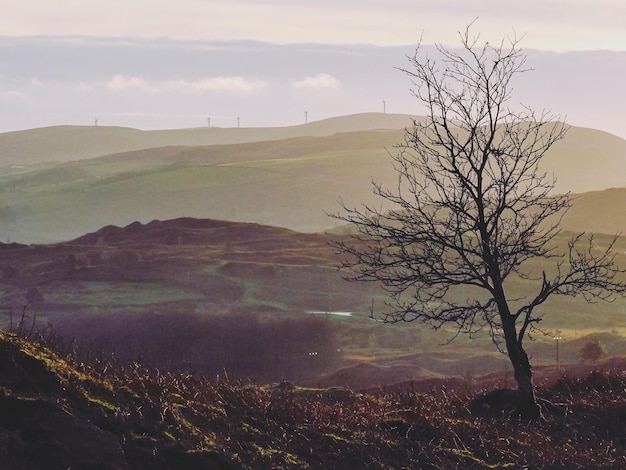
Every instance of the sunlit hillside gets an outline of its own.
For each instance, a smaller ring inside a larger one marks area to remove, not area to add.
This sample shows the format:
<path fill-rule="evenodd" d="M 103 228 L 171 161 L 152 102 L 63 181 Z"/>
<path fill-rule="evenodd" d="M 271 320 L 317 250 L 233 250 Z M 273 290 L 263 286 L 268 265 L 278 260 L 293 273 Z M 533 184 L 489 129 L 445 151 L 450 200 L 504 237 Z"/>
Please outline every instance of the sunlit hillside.
<path fill-rule="evenodd" d="M 562 229 L 572 231 L 582 231 L 611 234 L 626 235 L 626 187 L 622 187 L 572 195 L 572 207 L 565 216 L 562 223 Z"/>
<path fill-rule="evenodd" d="M 611 134 L 594 129 L 575 127 L 570 127 L 564 139 L 556 143 L 543 161 L 543 169 L 557 179 L 557 190 L 580 193 L 610 188 L 626 187 L 626 140 Z"/>
<path fill-rule="evenodd" d="M 5 164 L 0 170 L 0 240 L 27 242 L 53 242 L 71 239 L 109 224 L 124 225 L 137 221 L 163 220 L 184 216 L 259 223 L 306 232 L 332 230 L 338 222 L 326 214 L 338 211 L 340 198 L 349 206 L 382 204 L 372 193 L 372 178 L 388 187 L 396 187 L 397 179 L 390 155 L 398 151 L 396 145 L 403 141 L 404 126 L 411 123 L 408 116 L 375 113 L 335 118 L 296 127 L 257 129 L 199 129 L 145 132 L 131 129 L 86 127 L 80 128 L 64 127 L 0 134 L 0 155 Z M 626 225 L 620 208 L 626 203 L 624 191 L 613 189 L 610 195 L 602 190 L 624 187 L 623 170 L 626 166 L 626 140 L 600 131 L 572 127 L 565 138 L 554 146 L 543 160 L 543 170 L 557 178 L 556 192 L 571 192 L 581 195 L 565 222 L 566 229 L 580 231 L 625 232 Z M 21 160 L 40 163 L 16 165 L 15 160 Z M 68 160 L 60 163 L 41 162 L 42 160 Z M 583 193 L 597 191 L 592 197 Z"/>

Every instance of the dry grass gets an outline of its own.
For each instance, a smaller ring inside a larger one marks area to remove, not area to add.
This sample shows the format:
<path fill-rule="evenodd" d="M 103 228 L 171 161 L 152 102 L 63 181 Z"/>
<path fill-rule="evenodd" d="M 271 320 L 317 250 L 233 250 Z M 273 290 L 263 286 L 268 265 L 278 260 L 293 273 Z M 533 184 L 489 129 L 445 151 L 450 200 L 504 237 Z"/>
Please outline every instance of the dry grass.
<path fill-rule="evenodd" d="M 35 375 L 33 365 L 22 359 L 27 355 L 59 377 L 63 387 L 41 387 L 31 383 L 32 394 L 37 389 L 37 398 L 63 404 L 66 409 L 117 435 L 135 468 L 148 468 L 151 464 L 173 469 L 172 463 L 219 459 L 224 468 L 374 468 L 515 468 L 524 469 L 624 468 L 626 464 L 626 373 L 595 373 L 583 378 L 561 379 L 551 386 L 539 390 L 545 418 L 541 423 L 527 423 L 511 418 L 496 407 L 473 408 L 472 401 L 479 392 L 463 385 L 407 390 L 393 389 L 367 394 L 357 394 L 345 389 L 302 389 L 286 384 L 263 387 L 230 380 L 224 375 L 214 382 L 191 374 L 146 369 L 135 363 L 115 369 L 106 361 L 76 364 L 56 356 L 48 349 L 10 335 L 2 334 L 2 353 L 12 359 L 13 369 L 3 368 L 2 385 L 5 394 L 27 396 L 29 390 L 15 386 L 9 374 Z M 140 458 L 135 450 L 147 438 L 155 451 Z"/>

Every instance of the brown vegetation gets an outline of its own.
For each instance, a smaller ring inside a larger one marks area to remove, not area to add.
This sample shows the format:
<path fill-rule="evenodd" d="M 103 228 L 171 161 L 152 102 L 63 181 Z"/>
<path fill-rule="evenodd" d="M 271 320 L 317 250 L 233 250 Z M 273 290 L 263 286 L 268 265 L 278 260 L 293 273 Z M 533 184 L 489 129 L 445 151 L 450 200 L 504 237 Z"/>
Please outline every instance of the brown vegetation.
<path fill-rule="evenodd" d="M 116 369 L 107 362 L 77 363 L 70 357 L 62 358 L 49 349 L 12 335 L 0 333 L 0 453 L 4 468 L 101 468 L 104 461 L 108 468 L 218 468 L 223 469 L 298 468 L 322 469 L 445 468 L 571 469 L 576 468 L 618 469 L 626 465 L 626 407 L 623 402 L 626 377 L 623 373 L 594 373 L 584 378 L 564 378 L 537 392 L 546 418 L 540 425 L 529 425 L 505 414 L 506 393 L 475 398 L 480 392 L 462 384 L 407 390 L 390 389 L 366 394 L 353 393 L 344 389 L 308 390 L 286 384 L 275 388 L 250 385 L 223 376 L 212 382 L 200 376 L 147 369 L 132 363 Z"/>

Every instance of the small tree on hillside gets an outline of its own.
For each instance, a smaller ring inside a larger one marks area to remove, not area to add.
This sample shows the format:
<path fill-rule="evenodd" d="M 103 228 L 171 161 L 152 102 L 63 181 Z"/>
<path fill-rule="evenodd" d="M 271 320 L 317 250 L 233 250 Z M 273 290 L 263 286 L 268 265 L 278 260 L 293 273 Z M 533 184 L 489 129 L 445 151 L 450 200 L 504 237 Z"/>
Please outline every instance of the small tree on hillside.
<path fill-rule="evenodd" d="M 539 163 L 550 147 L 565 136 L 566 126 L 552 116 L 523 107 L 518 112 L 509 108 L 512 78 L 527 70 L 518 39 L 503 41 L 499 46 L 481 45 L 467 30 L 460 34 L 463 48 L 458 51 L 437 46 L 438 61 L 420 55 L 420 47 L 409 60 L 412 70 L 402 70 L 412 78 L 414 97 L 429 109 L 426 118 L 414 121 L 396 155 L 392 155 L 398 175 L 397 186 L 389 190 L 374 181 L 374 192 L 394 208 L 389 211 L 370 207 L 350 208 L 343 204 L 343 212 L 334 217 L 355 225 L 359 233 L 346 242 L 338 243 L 349 280 L 380 282 L 390 297 L 386 311 L 378 315 L 383 322 L 422 322 L 436 328 L 452 324 L 458 333 L 472 333 L 487 328 L 496 344 L 508 354 L 518 386 L 518 413 L 529 418 L 541 417 L 535 398 L 531 366 L 522 342 L 543 317 L 537 308 L 554 294 L 608 300 L 625 290 L 612 251 L 616 238 L 599 250 L 592 237 L 575 236 L 560 253 L 556 246 L 560 220 L 570 205 L 569 195 L 553 195 L 555 180 L 540 171 Z M 533 291 L 513 292 L 511 279 L 534 282 Z"/>
<path fill-rule="evenodd" d="M 598 360 L 605 354 L 605 350 L 603 345 L 600 341 L 598 337 L 592 336 L 586 340 L 582 346 L 579 351 L 579 355 L 583 361 L 590 362 L 595 366 Z"/>

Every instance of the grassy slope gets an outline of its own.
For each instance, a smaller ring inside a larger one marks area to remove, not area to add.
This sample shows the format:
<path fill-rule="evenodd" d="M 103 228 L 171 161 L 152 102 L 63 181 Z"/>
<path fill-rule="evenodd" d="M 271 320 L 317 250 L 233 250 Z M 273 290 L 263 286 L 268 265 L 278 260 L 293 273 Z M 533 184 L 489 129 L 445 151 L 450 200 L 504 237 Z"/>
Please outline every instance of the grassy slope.
<path fill-rule="evenodd" d="M 371 194 L 369 183 L 373 168 L 380 177 L 382 165 L 391 171 L 383 149 L 394 144 L 401 136 L 400 131 L 380 131 L 366 134 L 347 134 L 321 138 L 290 139 L 285 141 L 198 148 L 166 148 L 75 163 L 18 176 L 7 176 L 1 180 L 4 207 L 0 214 L 7 223 L 0 237 L 28 241 L 42 241 L 38 233 L 57 234 L 53 241 L 72 238 L 110 223 L 121 225 L 137 220 L 145 221 L 183 216 L 208 217 L 227 220 L 250 221 L 308 231 L 316 231 L 332 226 L 333 222 L 323 212 L 336 208 L 340 194 L 363 194 L 367 200 Z"/>
<path fill-rule="evenodd" d="M 610 234 L 626 234 L 626 212 L 624 209 L 626 206 L 626 188 L 613 188 L 602 191 L 593 191 L 586 193 L 573 196 L 572 207 L 568 212 L 564 218 L 562 226 L 565 230 L 574 231 L 583 231 Z"/>
<path fill-rule="evenodd" d="M 611 188 L 622 188 L 626 185 L 626 181 L 623 177 L 626 166 L 626 140 L 605 132 L 587 128 L 571 127 L 564 139 L 556 143 L 544 161 L 543 169 L 550 175 L 554 175 L 557 180 L 557 189 L 579 193 Z"/>
<path fill-rule="evenodd" d="M 340 196 L 350 205 L 380 203 L 373 197 L 370 181 L 372 177 L 388 186 L 395 186 L 395 176 L 388 153 L 402 138 L 402 130 L 372 130 L 343 133 L 321 137 L 296 137 L 283 140 L 194 147 L 160 147 L 55 165 L 41 164 L 24 168 L 5 168 L 0 174 L 0 222 L 0 238 L 28 242 L 57 241 L 70 239 L 108 224 L 125 225 L 136 220 L 145 221 L 188 216 L 240 221 L 251 221 L 309 232 L 331 229 L 336 223 L 324 213 L 337 210 Z M 577 193 L 614 187 L 610 195 L 583 195 L 566 221 L 565 228 L 575 230 L 618 232 L 626 229 L 626 215 L 620 209 L 626 201 L 622 178 L 626 141 L 605 133 L 572 127 L 566 140 L 557 144 L 545 160 L 544 170 L 559 176 L 557 190 Z M 380 124 L 369 115 L 310 124 L 319 127 L 319 133 Z M 271 138 L 272 133 L 258 130 L 257 138 Z"/>

